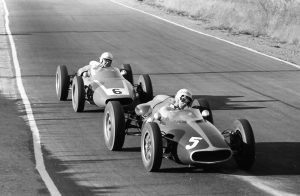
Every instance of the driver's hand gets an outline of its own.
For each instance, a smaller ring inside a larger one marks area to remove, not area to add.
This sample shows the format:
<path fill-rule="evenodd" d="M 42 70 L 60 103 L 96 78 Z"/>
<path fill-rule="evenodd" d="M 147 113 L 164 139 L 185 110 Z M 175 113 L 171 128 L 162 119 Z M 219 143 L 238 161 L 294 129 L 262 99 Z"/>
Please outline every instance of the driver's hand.
<path fill-rule="evenodd" d="M 145 121 L 147 122 L 150 123 L 148 122 L 153 122 L 154 119 L 151 117 L 147 117 L 149 118 Z"/>
<path fill-rule="evenodd" d="M 127 74 L 126 70 L 121 70 L 121 72 L 120 72 L 122 76 L 126 75 Z"/>
<path fill-rule="evenodd" d="M 88 72 L 83 72 L 82 75 L 84 77 L 88 77 Z"/>

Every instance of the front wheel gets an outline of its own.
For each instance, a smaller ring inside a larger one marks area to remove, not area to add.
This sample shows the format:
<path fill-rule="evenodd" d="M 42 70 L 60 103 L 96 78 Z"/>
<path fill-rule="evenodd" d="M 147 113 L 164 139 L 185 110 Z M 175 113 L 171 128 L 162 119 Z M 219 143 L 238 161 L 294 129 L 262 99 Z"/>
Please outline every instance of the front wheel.
<path fill-rule="evenodd" d="M 125 70 L 126 72 L 126 74 L 122 76 L 133 85 L 133 76 L 132 69 L 130 64 L 122 64 L 121 66 L 121 70 Z"/>
<path fill-rule="evenodd" d="M 82 77 L 78 76 L 76 76 L 73 78 L 72 89 L 72 102 L 73 108 L 75 112 L 82 112 L 84 110 L 85 102 L 85 96 L 84 83 Z"/>
<path fill-rule="evenodd" d="M 233 122 L 232 127 L 233 132 L 230 137 L 230 145 L 233 149 L 234 153 L 235 151 L 234 157 L 237 164 L 241 169 L 248 170 L 253 166 L 255 159 L 255 140 L 252 128 L 248 120 L 244 119 L 238 119 Z"/>
<path fill-rule="evenodd" d="M 153 89 L 151 80 L 149 75 L 147 74 L 143 74 L 142 76 L 141 74 L 138 80 L 138 85 L 139 89 L 138 91 L 141 103 L 145 103 L 151 100 L 152 100 L 153 96 Z"/>
<path fill-rule="evenodd" d="M 122 105 L 117 101 L 112 101 L 108 102 L 105 108 L 104 115 L 104 123 L 103 121 L 104 128 L 103 126 L 105 144 L 109 150 L 114 151 L 121 150 L 123 146 L 125 138 L 125 122 L 124 111 Z"/>
<path fill-rule="evenodd" d="M 158 171 L 161 165 L 163 152 L 162 151 L 162 139 L 161 132 L 159 127 L 156 123 L 152 122 L 148 123 L 146 123 L 142 130 L 141 143 L 141 153 L 143 164 L 146 170 L 150 172 L 153 172 Z"/>

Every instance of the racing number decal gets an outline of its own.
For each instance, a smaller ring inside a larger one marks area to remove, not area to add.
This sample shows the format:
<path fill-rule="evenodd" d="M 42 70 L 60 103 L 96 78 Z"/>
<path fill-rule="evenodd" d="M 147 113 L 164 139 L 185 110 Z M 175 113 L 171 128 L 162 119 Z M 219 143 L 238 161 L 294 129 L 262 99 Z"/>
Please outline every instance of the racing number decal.
<path fill-rule="evenodd" d="M 122 94 L 122 91 L 119 89 L 112 89 L 113 93 L 116 94 Z"/>
<path fill-rule="evenodd" d="M 189 150 L 196 147 L 200 140 L 204 139 L 200 137 L 191 137 L 189 140 L 189 142 L 193 143 L 191 145 L 187 145 L 184 147 L 188 150 Z"/>

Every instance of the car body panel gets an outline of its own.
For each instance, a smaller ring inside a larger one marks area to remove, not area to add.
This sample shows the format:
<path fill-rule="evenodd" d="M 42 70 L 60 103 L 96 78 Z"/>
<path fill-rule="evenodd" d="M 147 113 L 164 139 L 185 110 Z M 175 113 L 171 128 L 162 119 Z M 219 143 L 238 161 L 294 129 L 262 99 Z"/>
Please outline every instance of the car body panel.
<path fill-rule="evenodd" d="M 120 73 L 119 69 L 113 67 L 110 67 L 106 68 L 102 68 L 97 71 L 96 74 L 90 77 L 84 77 L 84 84 L 85 86 L 89 86 L 90 88 L 93 92 L 93 100 L 96 105 L 100 107 L 105 106 L 108 100 L 121 100 L 121 104 L 122 103 L 128 103 L 132 102 L 135 98 L 135 93 L 132 84 L 125 79 Z M 122 102 L 122 100 L 127 100 L 125 101 Z"/>
<path fill-rule="evenodd" d="M 173 142 L 172 153 L 174 157 L 176 157 L 177 161 L 183 164 L 199 164 L 197 163 L 211 164 L 226 161 L 231 158 L 232 152 L 219 130 L 211 123 L 203 118 L 199 110 L 194 108 L 188 108 L 183 110 L 173 109 L 170 105 L 170 101 L 166 98 L 165 101 L 159 102 L 156 104 L 151 103 L 152 114 L 145 120 L 145 122 L 150 119 L 158 124 L 164 138 Z M 158 120 L 154 115 L 159 116 Z M 202 157 L 203 154 L 208 157 Z"/>

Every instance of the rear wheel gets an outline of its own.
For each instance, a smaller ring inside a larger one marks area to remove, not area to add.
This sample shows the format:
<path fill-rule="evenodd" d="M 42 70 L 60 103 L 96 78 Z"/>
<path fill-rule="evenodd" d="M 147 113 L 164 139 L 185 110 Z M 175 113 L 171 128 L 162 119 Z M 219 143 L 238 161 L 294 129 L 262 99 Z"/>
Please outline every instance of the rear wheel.
<path fill-rule="evenodd" d="M 64 65 L 60 65 L 57 67 L 56 74 L 56 92 L 57 96 L 60 101 L 65 100 L 67 100 L 68 96 L 68 92 L 70 83 L 70 78 L 68 74 L 67 67 Z"/>
<path fill-rule="evenodd" d="M 139 89 L 138 94 L 139 92 L 140 101 L 141 103 L 145 103 L 151 100 L 152 100 L 153 96 L 153 92 L 152 83 L 149 75 L 147 74 L 143 74 L 142 76 L 141 74 L 138 80 Z"/>
<path fill-rule="evenodd" d="M 199 109 L 204 119 L 207 120 L 213 124 L 213 116 L 212 112 L 210 108 L 210 106 L 207 100 L 203 98 L 199 98 L 201 99 L 194 100 L 193 105 L 192 103 L 192 107 L 197 108 Z M 208 112 L 207 116 L 203 115 L 204 114 L 206 113 L 202 111 L 206 111 L 204 110 L 208 111 Z"/>
<path fill-rule="evenodd" d="M 233 149 L 234 153 L 235 151 L 234 157 L 237 164 L 241 169 L 248 170 L 251 168 L 254 163 L 255 159 L 255 140 L 252 128 L 248 120 L 244 119 L 238 119 L 233 122 L 232 127 L 233 132 L 230 137 L 230 145 Z"/>
<path fill-rule="evenodd" d="M 159 127 L 156 123 L 152 122 L 148 123 L 146 123 L 142 130 L 141 141 L 141 153 L 143 164 L 146 170 L 150 172 L 153 172 L 158 171 L 161 165 L 163 152 L 162 151 L 162 139 L 161 132 Z"/>
<path fill-rule="evenodd" d="M 133 85 L 133 78 L 132 69 L 130 64 L 122 64 L 121 66 L 121 70 L 125 70 L 126 72 L 126 74 L 122 76 Z"/>
<path fill-rule="evenodd" d="M 84 110 L 85 102 L 85 96 L 84 83 L 82 77 L 78 76 L 76 76 L 73 78 L 72 89 L 72 102 L 73 108 L 75 112 L 82 112 Z"/>
<path fill-rule="evenodd" d="M 105 144 L 109 150 L 114 151 L 121 150 L 123 146 L 125 138 L 125 122 L 124 111 L 122 105 L 117 101 L 109 101 L 105 107 L 103 127 Z"/>

